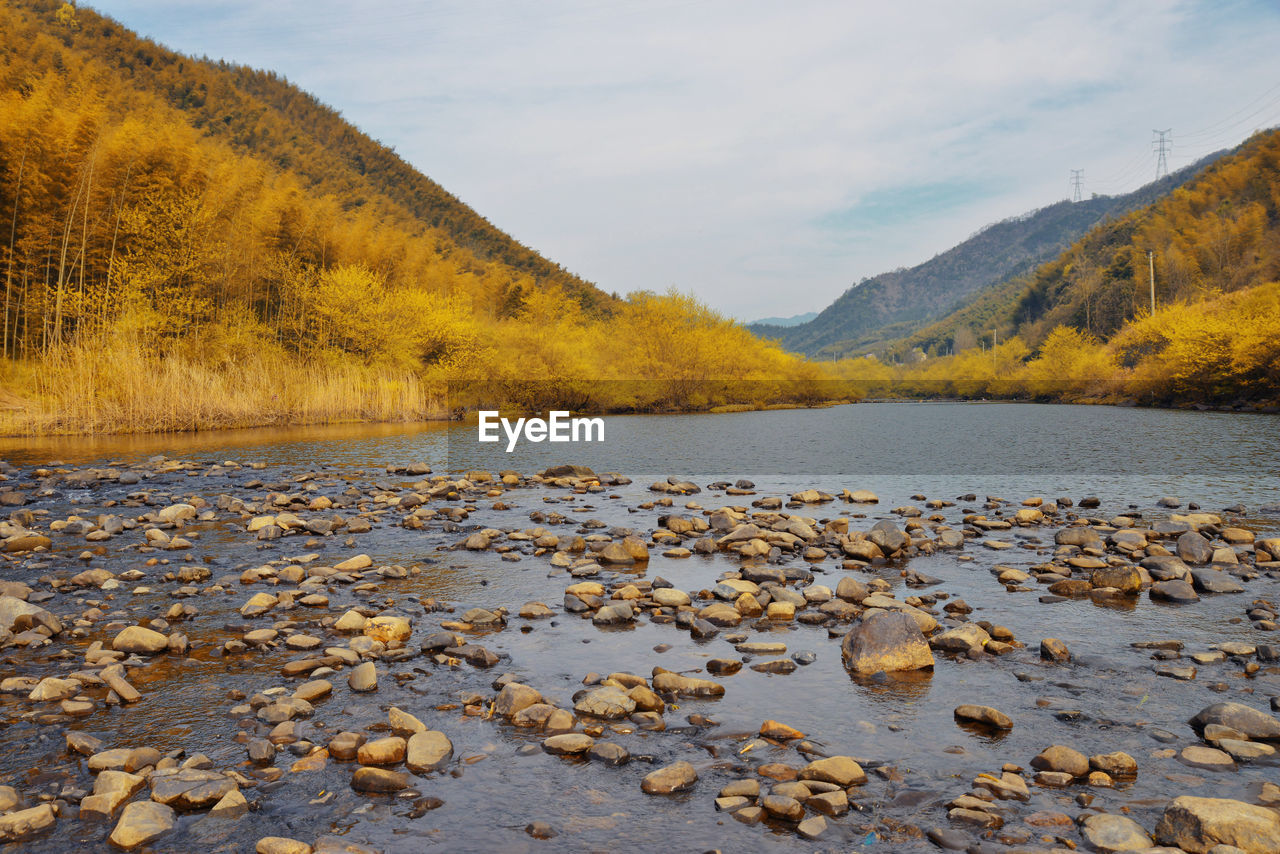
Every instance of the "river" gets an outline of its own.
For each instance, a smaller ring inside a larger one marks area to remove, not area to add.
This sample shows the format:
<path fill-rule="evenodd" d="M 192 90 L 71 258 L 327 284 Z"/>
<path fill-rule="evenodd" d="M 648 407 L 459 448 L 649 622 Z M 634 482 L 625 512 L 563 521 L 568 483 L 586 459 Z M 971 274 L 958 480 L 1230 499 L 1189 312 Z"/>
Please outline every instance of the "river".
<path fill-rule="evenodd" d="M 41 578 L 65 578 L 87 566 L 146 574 L 112 591 L 64 591 L 42 605 L 64 617 L 96 604 L 106 616 L 41 651 L 6 650 L 5 677 L 79 668 L 84 650 L 130 621 L 162 617 L 176 601 L 192 604 L 199 616 L 167 627 L 190 635 L 192 652 L 157 656 L 128 671 L 144 698 L 135 705 L 108 708 L 92 690 L 93 715 L 67 720 L 13 694 L 4 698 L 2 781 L 28 793 L 92 788 L 92 776 L 62 748 L 64 729 L 89 731 L 110 746 L 144 746 L 206 754 L 216 768 L 251 772 L 236 733 L 266 731 L 229 712 L 241 696 L 298 684 L 279 670 L 299 653 L 279 647 L 221 655 L 222 645 L 255 627 L 315 635 L 343 644 L 322 621 L 356 605 L 408 615 L 417 640 L 471 608 L 509 608 L 506 630 L 474 636 L 503 660 L 492 669 L 434 664 L 427 656 L 379 662 L 378 692 L 351 693 L 341 670 L 329 677 L 335 690 L 298 729 L 318 745 L 340 729 L 384 736 L 387 710 L 396 705 L 451 737 L 455 756 L 447 772 L 414 779 L 408 795 L 370 796 L 351 790 L 351 763 L 328 762 L 322 771 L 288 771 L 296 757 L 283 750 L 273 766 L 285 772 L 243 791 L 256 808 L 236 823 L 186 813 L 155 850 L 248 851 L 259 836 L 289 836 L 312 842 L 325 835 L 384 851 L 701 850 L 937 850 L 921 834 L 948 825 L 946 804 L 1007 762 L 1025 769 L 1040 749 L 1059 742 L 1091 754 L 1122 750 L 1138 759 L 1139 777 L 1111 788 L 1031 786 L 1029 802 L 1000 802 L 1006 821 L 986 842 L 1048 846 L 1055 836 L 1083 844 L 1075 826 L 1026 822 L 1037 813 L 1076 817 L 1087 810 L 1124 811 L 1150 831 L 1169 797 L 1190 794 L 1251 800 L 1275 767 L 1262 762 L 1224 773 L 1189 767 L 1160 752 L 1198 742 L 1186 719 L 1209 704 L 1233 699 L 1263 710 L 1280 691 L 1280 671 L 1272 664 L 1246 674 L 1236 659 L 1202 666 L 1192 681 L 1157 677 L 1145 640 L 1177 639 L 1190 654 L 1226 641 L 1260 644 L 1272 639 L 1244 617 L 1251 601 L 1280 601 L 1275 570 L 1248 575 L 1245 594 L 1206 595 L 1190 606 L 1170 606 L 1147 598 L 1042 600 L 1043 588 L 1009 589 L 995 580 L 996 566 L 1028 570 L 1053 559 L 1055 525 L 992 532 L 1006 548 L 984 548 L 976 537 L 960 552 L 938 551 L 849 573 L 838 561 L 784 553 L 772 562 L 834 589 L 845 575 L 882 580 L 896 597 L 926 596 L 941 621 L 945 604 L 962 598 L 977 619 L 1005 626 L 1026 648 L 973 660 L 939 654 L 931 677 L 853 680 L 841 664 L 839 627 L 746 620 L 737 632 L 816 657 L 787 675 L 743 669 L 716 679 L 727 688 L 722 699 L 682 698 L 665 711 L 665 731 L 649 731 L 624 721 L 603 724 L 597 738 L 625 745 L 634 759 L 622 767 L 557 757 L 537 749 L 544 735 L 459 709 L 465 694 L 493 697 L 492 681 L 508 671 L 566 709 L 590 672 L 700 671 L 711 657 L 736 657 L 727 635 L 698 641 L 672 623 L 643 617 L 621 628 L 601 628 L 561 609 L 569 578 L 523 540 L 508 540 L 517 559 L 453 548 L 476 529 L 533 529 L 532 513 L 562 512 L 571 523 L 542 526 L 563 537 L 629 528 L 647 537 L 667 512 L 690 514 L 803 490 L 872 489 L 879 504 L 824 503 L 787 510 L 820 521 L 842 516 L 861 531 L 911 505 L 959 530 L 970 512 L 1012 514 L 1024 499 L 1100 498 L 1088 515 L 1106 521 L 1126 512 L 1143 527 L 1186 511 L 1188 501 L 1262 537 L 1280 530 L 1280 419 L 1266 415 L 1019 404 L 874 403 L 818 409 L 721 414 L 605 417 L 605 442 L 573 445 L 523 444 L 511 453 L 477 442 L 475 425 L 356 425 L 182 435 L 11 441 L 0 447 L 17 483 L 32 483 L 37 465 L 146 471 L 141 483 L 69 487 L 50 476 L 30 506 L 56 519 L 110 513 L 140 514 L 194 494 L 210 502 L 214 517 L 185 524 L 191 550 L 140 552 L 138 532 L 120 534 L 86 557 L 83 538 L 55 534 L 50 553 L 13 557 L 4 578 L 43 589 Z M 511 470 L 526 475 L 563 462 L 624 474 L 634 482 L 586 494 L 526 485 L 464 502 L 475 509 L 459 524 L 435 518 L 416 531 L 397 524 L 404 513 L 376 514 L 369 533 L 259 541 L 245 531 L 245 515 L 215 507 L 220 494 L 259 502 L 268 491 L 334 496 L 406 495 L 417 478 L 385 468 L 425 462 L 438 472 Z M 799 728 L 820 751 L 857 757 L 871 774 L 849 814 L 832 819 L 820 839 L 803 840 L 787 822 L 743 823 L 714 808 L 718 789 L 770 762 L 805 766 L 794 747 L 757 743 L 753 737 L 767 718 Z M 417 575 L 327 588 L 330 606 L 246 619 L 236 611 L 254 592 L 284 585 L 241 584 L 243 570 L 311 553 L 321 565 L 366 552 L 374 563 L 418 567 Z M 600 574 L 606 587 L 659 578 L 695 595 L 740 565 L 723 555 L 668 557 L 651 541 L 648 565 Z M 77 822 L 73 805 L 39 844 L 58 851 L 101 846 L 110 825 Z M 677 759 L 692 762 L 700 779 L 688 793 L 656 797 L 640 793 L 643 774 Z M 1015 720 L 1008 732 L 961 728 L 951 714 L 960 702 L 995 706 Z M 160 574 L 184 565 L 205 565 L 212 575 L 192 597 Z M 664 508 L 649 484 L 671 475 L 704 488 Z M 1061 638 L 1074 653 L 1070 664 L 1049 664 L 1037 654 L 1045 636 Z M 546 602 L 557 614 L 547 621 L 515 617 L 527 601 Z M 755 495 L 727 496 L 709 483 L 752 479 Z M 156 455 L 199 463 L 190 471 L 154 472 Z M 557 837 L 535 840 L 524 829 L 535 820 L 548 822 Z M 937 579 L 923 588 L 903 584 L 907 569 Z M 428 597 L 453 605 L 452 614 L 423 607 Z M 263 468 L 223 468 L 230 459 Z M 983 831 L 959 825 L 977 844 Z M 1185 505 L 1160 507 L 1166 495 Z"/>

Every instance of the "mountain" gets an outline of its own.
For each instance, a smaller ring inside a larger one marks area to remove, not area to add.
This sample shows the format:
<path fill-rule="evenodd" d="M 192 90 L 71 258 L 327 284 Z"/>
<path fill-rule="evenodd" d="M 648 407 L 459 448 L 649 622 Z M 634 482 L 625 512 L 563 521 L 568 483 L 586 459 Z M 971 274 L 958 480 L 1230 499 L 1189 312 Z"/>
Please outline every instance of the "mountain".
<path fill-rule="evenodd" d="M 910 334 L 913 330 L 943 316 L 983 290 L 1029 270 L 1050 259 L 1094 225 L 1107 218 L 1119 216 L 1170 192 L 1218 155 L 1212 156 L 1123 196 L 1098 196 L 1079 202 L 1064 201 L 987 226 L 962 243 L 917 266 L 881 274 L 854 285 L 811 321 L 794 326 L 752 324 L 751 330 L 762 337 L 777 339 L 786 349 L 818 357 L 834 358 Z"/>
<path fill-rule="evenodd" d="M 179 55 L 88 9 L 56 0 L 0 0 L 0 386 L 0 430 L 18 433 L 187 429 L 356 419 L 397 420 L 463 416 L 471 408 L 653 411 L 814 399 L 819 370 L 681 294 L 611 296 L 515 240 L 387 148 L 275 73 Z"/>
<path fill-rule="evenodd" d="M 751 327 L 764 326 L 790 327 L 805 323 L 813 319 L 817 316 L 818 312 L 807 312 L 787 317 L 768 317 L 759 319 L 747 325 Z"/>
<path fill-rule="evenodd" d="M 1190 303 L 1280 279 L 1280 130 L 1261 131 L 1230 152 L 1193 166 L 1194 174 L 1181 176 L 1178 188 L 1141 207 L 1096 225 L 1051 261 L 985 291 L 954 312 L 908 336 L 897 349 L 919 349 L 931 354 L 959 351 L 993 330 L 1003 340 L 1016 336 L 1036 348 L 1054 328 L 1065 326 L 1108 340 L 1137 317 L 1150 312 L 1153 271 L 1156 304 Z"/>

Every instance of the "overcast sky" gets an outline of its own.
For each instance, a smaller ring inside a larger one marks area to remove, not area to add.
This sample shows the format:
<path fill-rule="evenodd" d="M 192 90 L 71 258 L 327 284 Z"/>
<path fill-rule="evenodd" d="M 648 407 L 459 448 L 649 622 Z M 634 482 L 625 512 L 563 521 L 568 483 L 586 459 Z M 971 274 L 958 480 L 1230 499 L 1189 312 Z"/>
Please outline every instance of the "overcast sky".
<path fill-rule="evenodd" d="M 437 2 L 334 0 L 231 0 L 202 3 L 161 0 L 101 0 L 89 4 L 178 51 L 275 70 L 338 110 L 514 237 L 609 291 L 679 288 L 742 320 L 820 309 L 860 278 L 926 260 L 991 222 L 1069 197 L 1070 169 L 1084 169 L 1085 191 L 1112 194 L 1130 190 L 1154 178 L 1152 129 L 1173 128 L 1172 169 L 1280 121 L 1280 2 L 1182 2 L 1167 0 L 896 2 L 712 0 L 441 0 Z"/>

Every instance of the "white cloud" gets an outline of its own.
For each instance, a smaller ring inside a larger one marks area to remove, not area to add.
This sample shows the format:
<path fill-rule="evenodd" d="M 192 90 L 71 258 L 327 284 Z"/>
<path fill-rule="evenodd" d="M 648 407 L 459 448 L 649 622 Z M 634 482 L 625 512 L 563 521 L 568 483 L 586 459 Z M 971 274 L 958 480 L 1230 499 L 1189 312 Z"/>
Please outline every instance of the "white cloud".
<path fill-rule="evenodd" d="M 518 239 L 612 291 L 679 286 L 744 319 L 820 308 L 860 277 L 922 261 L 994 220 L 1066 197 L 1068 169 L 1085 167 L 1087 188 L 1109 193 L 1131 189 L 1151 176 L 1150 128 L 1211 129 L 1175 150 L 1174 166 L 1247 135 L 1249 122 L 1212 126 L 1280 81 L 1273 57 L 1280 17 L 1268 3 L 1073 2 L 901 3 L 583 0 L 366 4 L 325 0 L 206 4 L 200 12 L 156 0 L 107 0 L 98 6 L 132 28 L 181 50 L 276 69 L 338 109 Z M 1280 121 L 1280 97 L 1252 118 L 1258 125 Z"/>

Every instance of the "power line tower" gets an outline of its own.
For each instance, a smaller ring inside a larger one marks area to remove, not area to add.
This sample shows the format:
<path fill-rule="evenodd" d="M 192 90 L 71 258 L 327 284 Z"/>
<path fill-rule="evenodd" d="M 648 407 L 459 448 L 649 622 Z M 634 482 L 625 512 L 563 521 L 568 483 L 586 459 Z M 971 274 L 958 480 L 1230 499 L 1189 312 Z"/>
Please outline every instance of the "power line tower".
<path fill-rule="evenodd" d="M 1071 182 L 1073 189 L 1073 202 L 1078 202 L 1082 201 L 1082 195 L 1083 169 L 1072 169 L 1071 172 Z"/>
<path fill-rule="evenodd" d="M 1168 175 L 1167 154 L 1172 147 L 1171 130 L 1152 130 L 1153 134 L 1157 137 L 1153 141 L 1153 148 L 1157 153 L 1156 181 Z"/>

